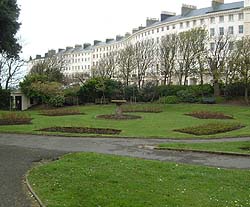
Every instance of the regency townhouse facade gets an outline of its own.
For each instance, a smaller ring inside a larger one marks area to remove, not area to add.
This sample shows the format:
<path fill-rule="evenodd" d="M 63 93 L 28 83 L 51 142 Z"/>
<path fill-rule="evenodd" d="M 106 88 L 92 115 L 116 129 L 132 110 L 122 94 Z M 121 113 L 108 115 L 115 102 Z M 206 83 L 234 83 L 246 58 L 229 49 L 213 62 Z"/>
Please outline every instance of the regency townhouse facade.
<path fill-rule="evenodd" d="M 200 27 L 206 28 L 210 36 L 223 35 L 227 33 L 233 35 L 237 40 L 245 36 L 250 35 L 250 0 L 241 1 L 232 3 L 224 3 L 224 0 L 212 0 L 210 7 L 198 9 L 194 6 L 182 4 L 181 14 L 177 15 L 171 12 L 162 12 L 160 18 L 161 19 L 147 18 L 145 26 L 141 26 L 132 30 L 131 35 L 129 32 L 123 36 L 118 36 L 114 39 L 107 39 L 103 42 L 95 40 L 93 45 L 86 43 L 82 45 L 75 45 L 75 47 L 68 47 L 65 49 L 60 49 L 57 51 L 51 50 L 43 57 L 37 55 L 36 58 L 30 61 L 29 68 L 37 62 L 51 55 L 61 55 L 65 60 L 66 64 L 63 71 L 66 76 L 71 76 L 77 73 L 84 73 L 89 78 L 91 75 L 92 68 L 96 66 L 101 59 L 112 53 L 123 49 L 126 45 L 135 43 L 146 40 L 151 40 L 158 45 L 163 37 L 169 34 L 178 33 L 189 30 L 193 28 Z M 213 42 L 210 43 L 209 47 L 213 47 Z M 191 80 L 189 80 L 189 84 L 191 84 Z"/>

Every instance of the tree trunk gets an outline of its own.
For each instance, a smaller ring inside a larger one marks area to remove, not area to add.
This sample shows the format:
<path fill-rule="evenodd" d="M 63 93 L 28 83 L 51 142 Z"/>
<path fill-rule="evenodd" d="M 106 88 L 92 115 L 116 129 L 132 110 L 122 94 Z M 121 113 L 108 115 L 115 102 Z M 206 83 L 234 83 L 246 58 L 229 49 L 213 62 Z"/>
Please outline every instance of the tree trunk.
<path fill-rule="evenodd" d="M 220 89 L 219 85 L 218 80 L 215 80 L 214 83 L 214 96 L 216 97 L 220 96 Z"/>
<path fill-rule="evenodd" d="M 200 79 L 201 83 L 200 81 L 201 89 L 202 97 L 204 97 L 203 86 L 204 85 L 203 74 L 201 72 L 200 77 Z"/>
<path fill-rule="evenodd" d="M 167 81 L 167 75 L 165 71 L 164 76 L 164 84 L 166 87 Z"/>
<path fill-rule="evenodd" d="M 245 100 L 247 104 L 248 105 L 249 105 L 248 96 L 248 85 L 246 85 L 245 88 Z"/>

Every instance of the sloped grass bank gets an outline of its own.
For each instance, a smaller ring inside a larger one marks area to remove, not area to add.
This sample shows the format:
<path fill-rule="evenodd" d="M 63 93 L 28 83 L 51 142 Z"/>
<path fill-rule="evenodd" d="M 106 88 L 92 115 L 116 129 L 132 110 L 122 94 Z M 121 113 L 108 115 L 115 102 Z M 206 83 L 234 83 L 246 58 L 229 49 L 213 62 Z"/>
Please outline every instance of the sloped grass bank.
<path fill-rule="evenodd" d="M 98 206 L 107 207 L 161 207 L 165 206 L 172 207 L 185 206 L 199 207 L 203 206 L 210 207 L 234 207 L 243 206 L 245 207 L 250 205 L 250 171 L 238 170 L 227 170 L 223 169 L 165 163 L 158 161 L 152 161 L 114 156 L 86 153 L 79 153 L 67 155 L 57 161 L 37 167 L 31 170 L 28 179 L 35 191 L 47 207 L 70 207 L 74 206 L 89 207 L 94 207 Z"/>

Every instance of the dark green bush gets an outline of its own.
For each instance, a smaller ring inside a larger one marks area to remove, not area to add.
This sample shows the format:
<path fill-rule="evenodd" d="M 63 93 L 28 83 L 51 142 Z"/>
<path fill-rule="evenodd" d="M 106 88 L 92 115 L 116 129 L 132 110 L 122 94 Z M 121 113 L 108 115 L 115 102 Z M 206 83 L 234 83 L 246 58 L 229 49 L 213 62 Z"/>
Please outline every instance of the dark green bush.
<path fill-rule="evenodd" d="M 215 97 L 203 97 L 201 100 L 202 103 L 205 104 L 216 104 L 216 100 Z"/>
<path fill-rule="evenodd" d="M 9 90 L 4 90 L 0 88 L 0 109 L 5 109 L 3 110 L 9 109 L 10 105 L 10 94 Z"/>
<path fill-rule="evenodd" d="M 55 107 L 60 107 L 64 106 L 65 100 L 66 99 L 62 96 L 58 95 L 57 96 L 50 98 L 48 102 L 49 105 Z"/>
<path fill-rule="evenodd" d="M 162 97 L 158 99 L 160 100 L 156 101 L 161 104 L 177 104 L 181 101 L 180 100 L 177 96 L 168 96 L 166 97 Z"/>
<path fill-rule="evenodd" d="M 165 96 L 176 96 L 179 91 L 187 89 L 188 86 L 172 85 L 168 85 L 164 86 L 158 86 L 157 91 L 158 89 L 158 93 L 161 97 L 163 96 L 167 97 Z"/>
<path fill-rule="evenodd" d="M 206 84 L 202 86 L 200 85 L 186 86 L 174 85 L 158 86 L 157 91 L 157 93 L 161 96 L 176 96 L 179 91 L 188 90 L 192 90 L 196 97 L 204 95 L 206 96 L 214 94 L 213 93 L 213 87 L 210 85 L 208 84 Z"/>
<path fill-rule="evenodd" d="M 225 96 L 228 97 L 243 97 L 244 95 L 245 87 L 244 83 L 240 82 L 235 82 L 237 83 L 233 83 L 225 86 L 223 90 Z M 250 91 L 250 83 L 248 86 L 248 91 Z"/>
<path fill-rule="evenodd" d="M 79 98 L 80 103 L 95 103 L 96 98 L 97 99 L 104 98 L 108 100 L 115 99 L 121 99 L 123 98 L 123 94 L 122 85 L 120 82 L 109 79 L 95 78 L 91 78 L 93 79 L 88 80 L 80 89 L 77 94 Z"/>
<path fill-rule="evenodd" d="M 177 93 L 177 95 L 181 102 L 188 103 L 195 103 L 199 101 L 199 98 L 195 95 L 194 91 L 190 90 L 186 89 L 188 90 L 182 90 Z"/>

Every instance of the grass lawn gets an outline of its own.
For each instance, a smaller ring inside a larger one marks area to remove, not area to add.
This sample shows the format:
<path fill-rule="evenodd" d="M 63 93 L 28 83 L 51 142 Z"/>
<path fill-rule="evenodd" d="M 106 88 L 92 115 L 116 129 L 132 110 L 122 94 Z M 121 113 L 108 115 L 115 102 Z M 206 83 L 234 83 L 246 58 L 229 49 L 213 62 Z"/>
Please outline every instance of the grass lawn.
<path fill-rule="evenodd" d="M 78 115 L 54 117 L 42 116 L 39 111 L 28 111 L 22 113 L 28 113 L 33 119 L 31 125 L 0 126 L 0 132 L 19 133 L 46 134 L 51 134 L 75 136 L 90 136 L 85 134 L 65 134 L 57 132 L 41 132 L 35 131 L 42 128 L 57 127 L 80 127 L 109 128 L 122 130 L 121 134 L 114 137 L 125 136 L 125 137 L 166 138 L 208 138 L 231 137 L 250 136 L 250 109 L 246 107 L 235 106 L 217 105 L 182 104 L 175 105 L 163 105 L 163 112 L 159 113 L 130 113 L 142 116 L 142 119 L 121 121 L 97 119 L 96 116 L 103 114 L 109 114 L 113 113 L 115 109 L 115 105 L 93 105 L 77 107 L 72 108 L 80 111 L 86 115 Z M 174 131 L 174 130 L 188 127 L 192 127 L 210 123 L 239 123 L 245 126 L 244 128 L 226 133 L 221 133 L 213 135 L 203 135 L 201 136 L 191 135 Z M 234 117 L 232 120 L 203 120 L 184 115 L 185 114 L 195 111 L 201 111 L 205 109 L 207 111 L 221 112 Z"/>
<path fill-rule="evenodd" d="M 160 144 L 159 147 L 165 149 L 163 148 L 170 149 L 181 149 L 200 150 L 218 152 L 224 152 L 250 154 L 250 141 L 243 141 L 241 142 L 233 142 L 213 143 L 196 143 L 192 144 L 186 143 L 172 143 Z"/>
<path fill-rule="evenodd" d="M 28 177 L 32 187 L 47 207 L 151 207 L 241 207 L 246 207 L 250 206 L 250 171 L 244 170 L 230 170 L 215 168 L 174 164 L 157 161 L 149 161 L 139 159 L 89 153 L 78 153 L 64 156 L 60 160 L 33 168 L 29 174 Z"/>

